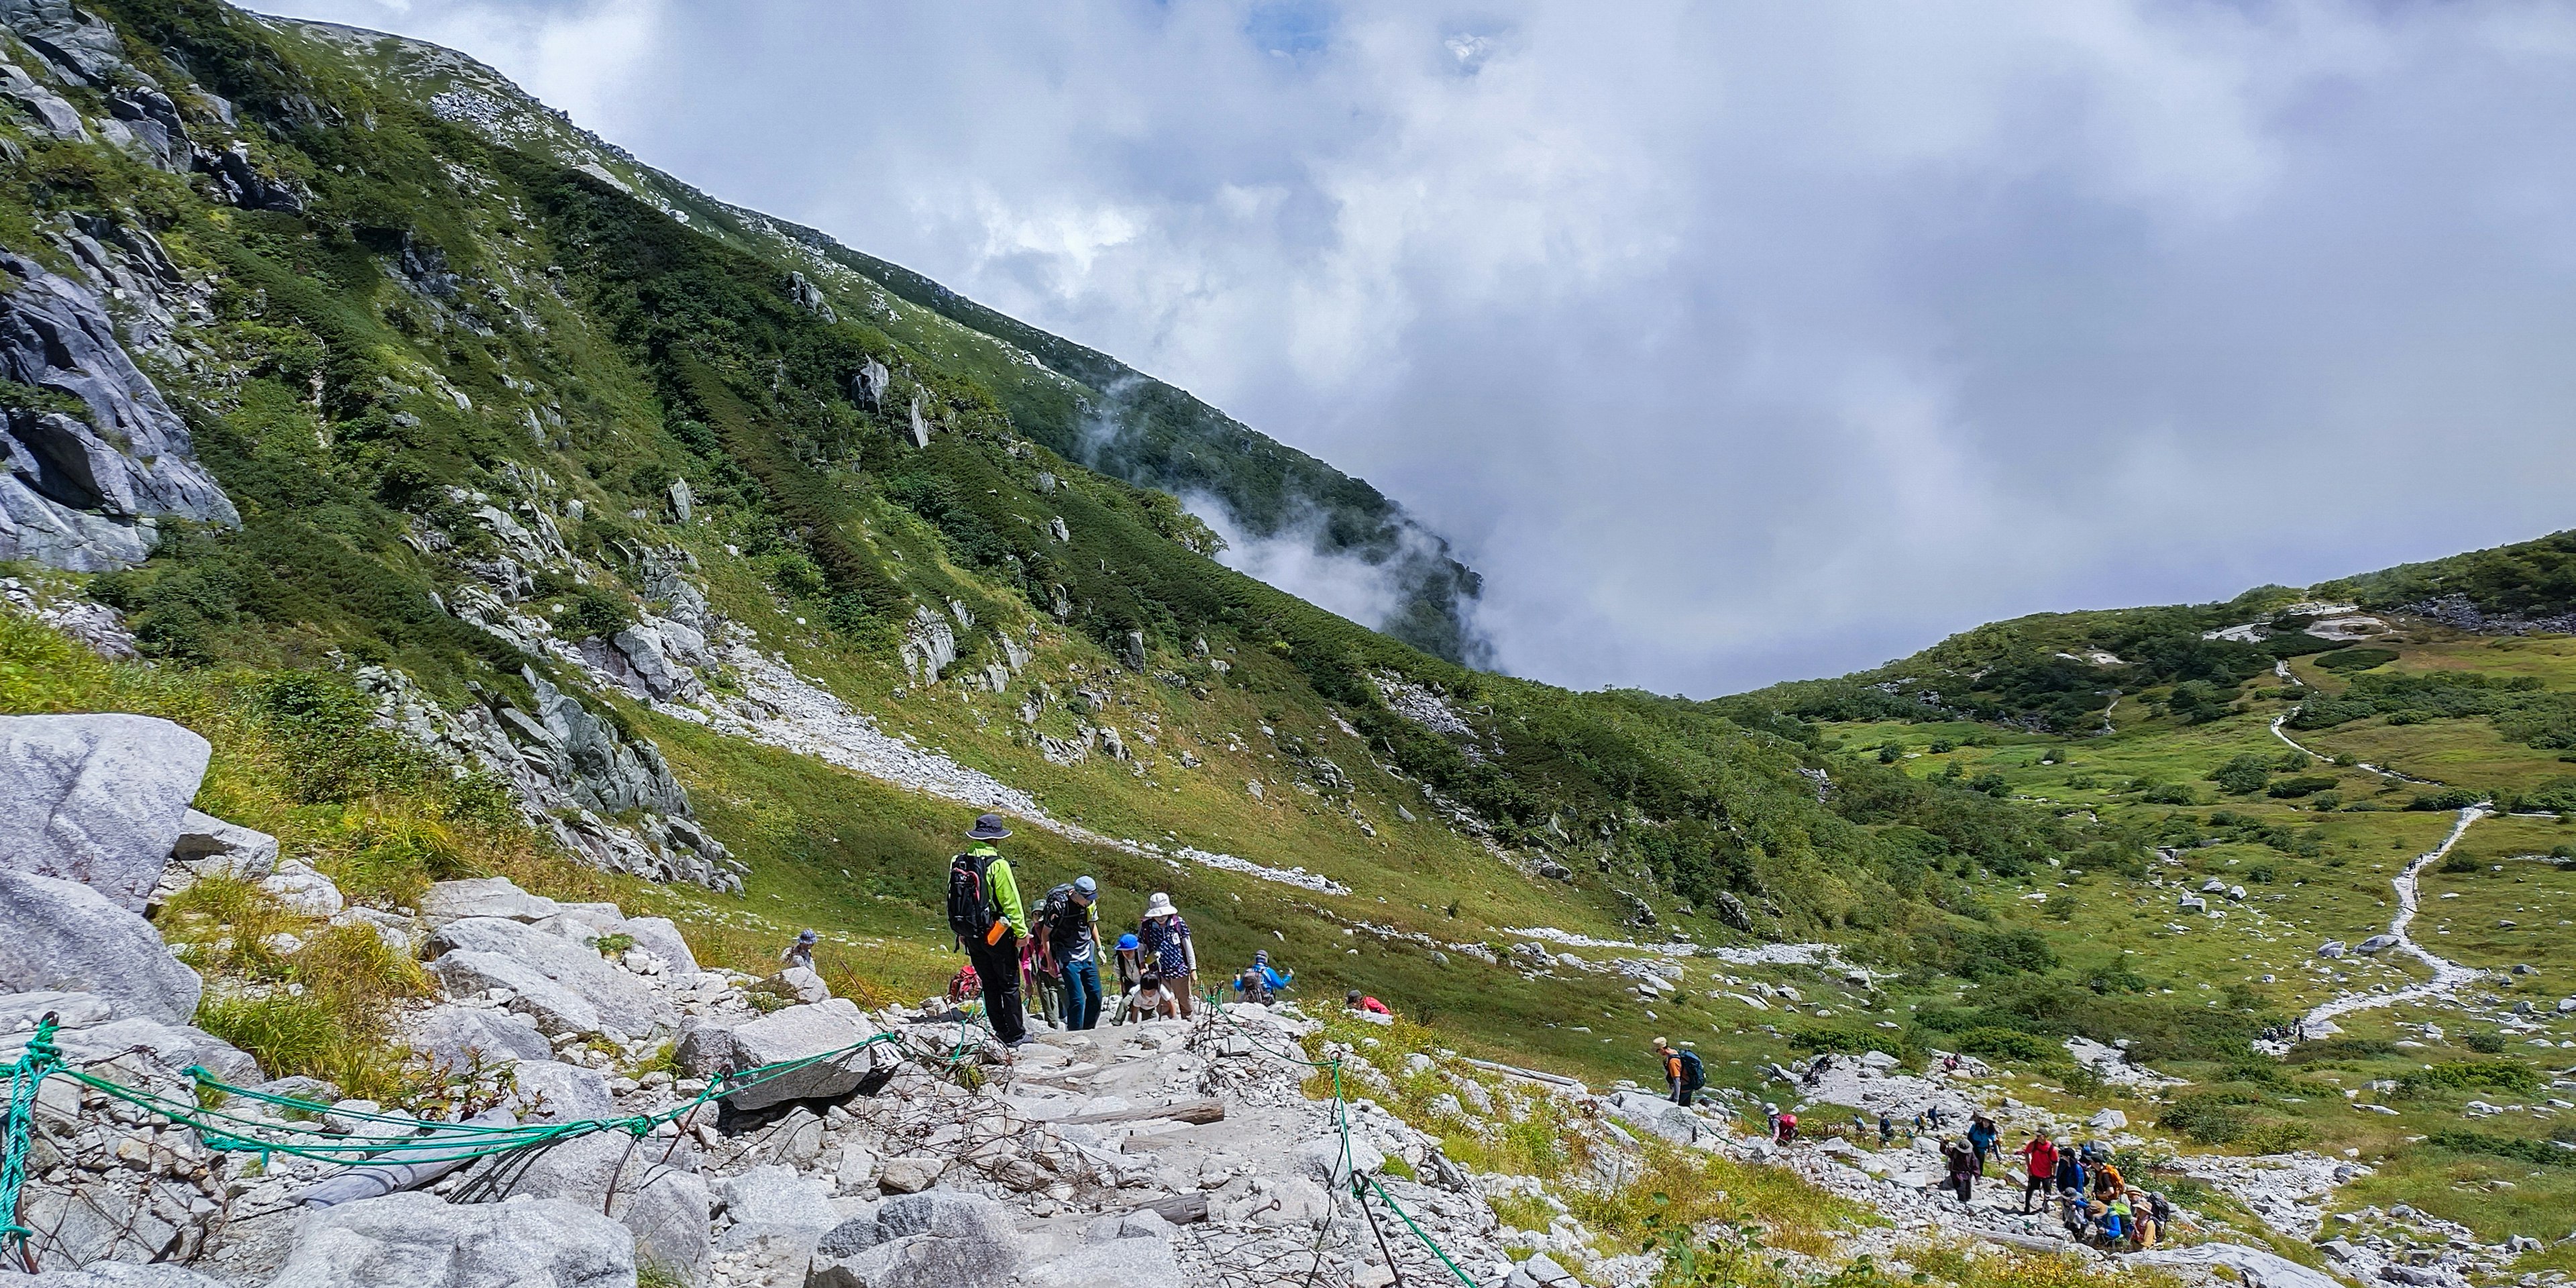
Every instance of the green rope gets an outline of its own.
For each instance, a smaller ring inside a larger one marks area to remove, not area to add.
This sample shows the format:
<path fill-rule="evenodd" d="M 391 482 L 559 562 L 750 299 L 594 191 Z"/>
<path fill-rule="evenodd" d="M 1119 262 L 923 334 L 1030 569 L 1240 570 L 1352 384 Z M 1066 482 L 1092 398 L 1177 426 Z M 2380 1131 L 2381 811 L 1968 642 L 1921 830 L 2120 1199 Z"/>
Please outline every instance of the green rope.
<path fill-rule="evenodd" d="M 1375 1175 L 1361 1176 L 1355 1168 L 1347 1103 L 1343 1089 L 1341 1057 L 1322 1062 L 1306 1059 L 1301 1052 L 1294 1053 L 1265 1044 L 1213 1001 L 1211 994 L 1211 1008 L 1251 1045 L 1280 1059 L 1330 1073 L 1339 1148 L 1336 1168 L 1354 1177 L 1354 1194 L 1364 1205 L 1365 1197 L 1358 1192 L 1358 1181 L 1364 1180 L 1414 1235 L 1466 1288 L 1478 1288 L 1476 1283 L 1427 1233 L 1386 1190 Z"/>
<path fill-rule="evenodd" d="M 32 1117 L 38 1091 L 45 1076 L 56 1071 L 62 1056 L 53 1041 L 57 1028 L 56 1017 L 50 1011 L 44 1015 L 15 1063 L 8 1066 L 10 1096 L 4 1126 L 0 1126 L 0 1252 L 14 1245 L 21 1256 L 34 1232 L 18 1222 L 19 1207 L 31 1146 Z"/>

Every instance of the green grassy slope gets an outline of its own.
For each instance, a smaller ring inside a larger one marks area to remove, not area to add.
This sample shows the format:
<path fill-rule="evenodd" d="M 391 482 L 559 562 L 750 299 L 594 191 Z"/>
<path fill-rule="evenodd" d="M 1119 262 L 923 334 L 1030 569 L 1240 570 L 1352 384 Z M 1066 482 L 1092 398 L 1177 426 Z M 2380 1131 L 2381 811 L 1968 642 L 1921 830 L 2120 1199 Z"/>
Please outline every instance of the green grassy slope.
<path fill-rule="evenodd" d="M 603 163 L 506 145 L 420 105 L 463 81 L 391 85 L 370 50 L 194 0 L 120 0 L 100 7 L 204 139 L 241 138 L 256 169 L 307 194 L 301 211 L 249 211 L 220 203 L 205 177 L 165 174 L 103 144 L 62 142 L 0 124 L 25 159 L 0 179 L 0 243 L 77 272 L 52 236 L 72 214 L 150 229 L 212 293 L 155 374 L 246 519 L 239 530 L 176 530 L 146 566 L 74 583 L 125 611 L 148 652 L 172 675 L 324 676 L 353 661 L 396 665 L 452 705 L 472 690 L 527 704 L 524 670 L 585 690 L 580 672 L 473 627 L 449 609 L 490 589 L 501 542 L 470 517 L 481 495 L 557 524 L 579 564 L 507 590 L 522 610 L 603 634 L 648 606 L 642 550 L 684 549 L 714 604 L 774 654 L 886 728 L 1034 793 L 1048 812 L 1104 835 L 1204 848 L 1325 874 L 1353 891 L 1332 896 L 1033 834 L 1024 839 L 1035 879 L 1100 871 L 1129 912 L 1146 888 L 1171 888 L 1199 917 L 1214 961 L 1272 946 L 1323 988 L 1360 984 L 1437 1021 L 1459 1045 L 1599 1071 L 1626 1068 L 1636 1042 L 1664 1021 L 1604 968 L 1533 976 L 1498 959 L 1526 926 L 1615 940 L 1683 933 L 1713 943 L 1834 936 L 1885 959 L 1972 933 L 1976 873 L 2033 870 L 2052 853 L 2135 850 L 2122 836 L 1745 729 L 1712 708 L 1626 692 L 1580 694 L 1469 670 L 1323 612 L 1212 561 L 1206 531 L 1170 498 L 1069 462 L 1021 419 L 1031 403 L 1074 388 L 992 337 L 844 281 L 831 318 L 800 304 L 774 247 Z M 747 902 L 697 901 L 699 922 L 750 943 L 810 921 L 865 949 L 866 987 L 920 989 L 944 974 L 930 886 L 962 811 L 592 691 L 605 715 L 662 745 L 717 836 L 752 865 Z M 898 656 L 916 612 L 956 616 L 961 657 L 948 682 L 922 683 Z M 1056 764 L 1043 743 L 1114 721 L 1135 754 Z M 954 678 L 1006 658 L 1005 633 L 1030 656 L 1005 693 Z M 865 400 L 849 378 L 874 362 L 894 373 L 890 389 Z M 668 489 L 687 482 L 694 521 L 678 523 Z M 919 447 L 908 422 L 916 397 L 935 432 Z M 238 127 L 189 84 L 228 100 Z"/>
<path fill-rule="evenodd" d="M 2405 1201 L 2497 1237 L 2547 1223 L 2576 1198 L 2575 1131 L 2553 1106 L 2576 1059 L 2576 1019 L 2555 1010 L 2576 987 L 2563 952 L 2576 917 L 2576 752 L 2566 715 L 2576 701 L 2576 639 L 2546 632 L 2488 636 L 2396 609 L 2457 593 L 2491 613 L 2541 617 L 2561 603 L 2556 537 L 2307 588 L 2265 587 L 2223 604 L 2039 616 L 1983 627 L 1870 673 L 1773 687 L 1711 705 L 1825 753 L 1866 758 L 1921 780 L 1964 784 L 2041 810 L 2087 818 L 2157 848 L 2153 862 L 2126 870 L 2067 860 L 2038 879 L 1981 884 L 1997 926 L 2026 930 L 2046 946 L 2019 970 L 1966 965 L 1983 979 L 1915 1013 L 1924 1038 L 2008 1050 L 2007 1031 L 2130 1039 L 2134 1056 L 2193 1082 L 2142 1114 L 2179 1148 L 2351 1150 L 2378 1170 L 2343 1193 L 2343 1207 Z M 2404 1005 L 2344 1016 L 2341 1037 L 2299 1045 L 2280 1063 L 2247 1053 L 2250 1032 L 2343 993 L 2422 980 L 2415 962 L 2314 957 L 2325 939 L 2353 944 L 2384 929 L 2395 907 L 2389 878 L 2449 833 L 2462 804 L 2494 807 L 2424 879 L 2415 937 L 2441 956 L 2498 973 L 2464 991 L 2462 1008 Z M 2358 603 L 2374 621 L 2317 627 L 2361 639 L 2316 639 L 2309 604 Z M 2213 919 L 2176 906 L 2212 878 L 2248 892 L 2243 904 L 2207 895 L 2227 916 Z M 2254 623 L 2234 641 L 2201 636 Z"/>
<path fill-rule="evenodd" d="M 1245 531 L 1259 538 L 1312 527 L 1318 548 L 1385 566 L 1407 598 L 1382 630 L 1450 661 L 1475 661 L 1482 646 L 1462 615 L 1481 590 L 1476 574 L 1448 555 L 1446 545 L 1366 482 L 1264 436 L 1187 393 L 1089 348 L 1039 330 L 975 302 L 916 272 L 842 245 L 824 233 L 714 199 L 578 128 L 489 69 L 453 51 L 351 27 L 279 20 L 277 31 L 314 40 L 366 71 L 377 91 L 480 131 L 516 149 L 590 171 L 699 232 L 809 278 L 842 316 L 858 319 L 989 391 L 1022 436 L 1113 477 L 1171 493 L 1217 497 Z"/>

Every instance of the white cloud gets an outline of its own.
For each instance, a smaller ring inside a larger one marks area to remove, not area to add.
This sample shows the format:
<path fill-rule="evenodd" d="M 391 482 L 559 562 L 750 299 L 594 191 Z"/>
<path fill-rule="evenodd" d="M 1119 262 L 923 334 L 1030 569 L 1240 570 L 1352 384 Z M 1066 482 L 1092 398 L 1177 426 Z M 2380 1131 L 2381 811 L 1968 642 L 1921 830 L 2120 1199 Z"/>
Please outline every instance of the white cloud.
<path fill-rule="evenodd" d="M 1444 534 L 1487 576 L 1486 616 L 1508 668 L 1582 686 L 1611 682 L 1704 693 L 1874 663 L 1981 620 L 2046 609 L 2221 596 L 2261 580 L 2304 580 L 2565 527 L 2576 393 L 2576 160 L 2562 127 L 2576 101 L 2576 13 L 2537 3 L 1919 6 L 1487 3 L 1468 22 L 1430 10 L 1328 3 L 650 6 L 306 0 L 474 51 L 653 161 L 722 195 L 808 223 L 1187 387 L 1273 435 L 1371 479 Z M 1334 606 L 1366 602 L 1366 581 L 1263 551 L 1271 575 Z"/>

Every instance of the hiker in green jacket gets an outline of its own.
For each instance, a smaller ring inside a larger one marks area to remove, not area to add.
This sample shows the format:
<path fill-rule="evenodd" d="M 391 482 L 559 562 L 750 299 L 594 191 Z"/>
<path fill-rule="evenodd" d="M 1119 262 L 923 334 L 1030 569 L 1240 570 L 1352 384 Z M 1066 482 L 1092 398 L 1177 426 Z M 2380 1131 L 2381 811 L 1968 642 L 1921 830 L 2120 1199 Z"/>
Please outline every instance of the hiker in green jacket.
<path fill-rule="evenodd" d="M 997 814 L 981 815 L 966 836 L 974 844 L 952 861 L 948 906 L 950 926 L 975 967 L 984 995 L 986 1017 L 997 1039 L 1013 1048 L 1027 1041 L 1020 981 L 1020 942 L 1029 921 L 1011 867 L 991 842 L 1011 835 Z"/>

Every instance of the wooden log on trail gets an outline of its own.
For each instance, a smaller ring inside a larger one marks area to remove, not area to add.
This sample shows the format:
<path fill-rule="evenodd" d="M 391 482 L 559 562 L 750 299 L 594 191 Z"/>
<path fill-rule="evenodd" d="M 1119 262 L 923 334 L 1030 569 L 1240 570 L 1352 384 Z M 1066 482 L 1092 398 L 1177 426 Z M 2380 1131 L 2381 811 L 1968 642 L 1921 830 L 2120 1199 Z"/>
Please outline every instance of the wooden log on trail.
<path fill-rule="evenodd" d="M 1461 1057 L 1464 1063 L 1474 1067 L 1512 1077 L 1581 1092 L 1588 1092 L 1588 1087 L 1580 1081 L 1572 1078 L 1474 1058 Z"/>
<path fill-rule="evenodd" d="M 1153 1106 L 1079 1114 L 1054 1121 L 1068 1125 L 1094 1125 L 1166 1119 L 1192 1124 L 1205 1124 L 1219 1122 L 1226 1116 L 1222 1100 L 1203 1098 L 1162 1106 Z"/>

